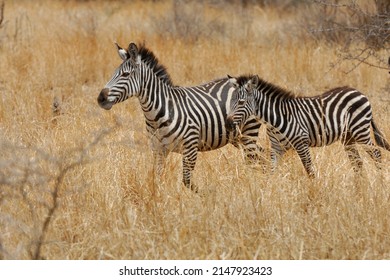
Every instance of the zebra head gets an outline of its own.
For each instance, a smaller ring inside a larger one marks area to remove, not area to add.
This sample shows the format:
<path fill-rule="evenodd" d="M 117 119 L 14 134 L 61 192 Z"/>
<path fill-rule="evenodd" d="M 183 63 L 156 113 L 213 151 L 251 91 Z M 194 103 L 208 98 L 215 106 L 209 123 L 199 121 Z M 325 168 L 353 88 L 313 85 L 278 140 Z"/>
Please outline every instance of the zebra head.
<path fill-rule="evenodd" d="M 134 43 L 130 43 L 130 44 L 127 50 L 122 48 L 116 43 L 118 54 L 123 61 L 121 65 L 116 69 L 112 77 L 106 85 L 101 91 L 97 99 L 98 104 L 103 108 L 107 110 L 111 109 L 114 104 L 121 102 L 135 95 L 139 94 L 140 90 L 139 75 L 139 70 L 141 62 L 141 58 L 138 52 L 138 48 Z"/>
<path fill-rule="evenodd" d="M 254 93 L 259 81 L 259 77 L 256 75 L 248 77 L 244 76 L 237 78 L 232 77 L 228 75 L 229 80 L 230 84 L 234 89 L 231 100 L 230 105 L 230 111 L 227 116 L 226 121 L 226 129 L 229 131 L 234 131 L 238 127 L 242 126 L 251 115 L 255 114 Z"/>

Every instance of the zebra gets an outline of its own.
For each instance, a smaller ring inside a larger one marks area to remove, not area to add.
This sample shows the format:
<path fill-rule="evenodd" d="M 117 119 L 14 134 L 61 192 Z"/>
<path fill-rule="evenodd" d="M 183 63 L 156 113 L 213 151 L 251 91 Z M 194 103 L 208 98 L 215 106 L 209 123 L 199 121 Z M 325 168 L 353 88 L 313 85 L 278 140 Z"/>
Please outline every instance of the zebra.
<path fill-rule="evenodd" d="M 354 88 L 348 87 L 340 87 L 332 89 L 318 96 L 310 97 L 296 97 L 290 92 L 266 81 L 255 75 L 243 75 L 236 78 L 228 76 L 230 82 L 235 89 L 231 102 L 231 106 L 226 123 L 228 132 L 254 114 L 262 122 L 267 124 L 267 132 L 271 145 L 271 157 L 272 171 L 276 167 L 278 159 L 288 150 L 292 148 L 297 152 L 306 171 L 310 177 L 315 177 L 309 147 L 327 146 L 339 140 L 341 141 L 355 172 L 360 172 L 363 164 L 355 144 L 363 144 L 365 150 L 375 162 L 377 167 L 380 168 L 381 156 L 380 150 L 375 147 L 370 136 L 370 125 L 373 130 L 375 140 L 378 146 L 390 151 L 390 146 L 377 127 L 373 119 L 371 106 L 366 96 Z"/>
<path fill-rule="evenodd" d="M 263 150 L 257 143 L 260 124 L 254 117 L 247 119 L 240 128 L 242 132 L 234 131 L 227 132 L 225 126 L 226 113 L 229 107 L 233 90 L 227 78 L 221 78 L 198 86 L 186 87 L 175 86 L 172 81 L 166 69 L 151 51 L 142 44 L 138 47 L 135 43 L 130 43 L 127 50 L 115 43 L 120 57 L 123 61 L 115 71 L 112 77 L 101 91 L 97 99 L 98 105 L 107 110 L 111 109 L 113 105 L 124 101 L 133 96 L 137 97 L 144 114 L 147 132 L 151 140 L 151 146 L 157 168 L 157 174 L 161 174 L 166 158 L 170 152 L 182 153 L 183 177 L 182 181 L 187 188 L 197 191 L 197 187 L 192 183 L 191 178 L 196 163 L 198 152 L 214 150 L 230 143 L 237 147 L 242 145 L 247 163 L 261 160 L 260 154 Z"/>

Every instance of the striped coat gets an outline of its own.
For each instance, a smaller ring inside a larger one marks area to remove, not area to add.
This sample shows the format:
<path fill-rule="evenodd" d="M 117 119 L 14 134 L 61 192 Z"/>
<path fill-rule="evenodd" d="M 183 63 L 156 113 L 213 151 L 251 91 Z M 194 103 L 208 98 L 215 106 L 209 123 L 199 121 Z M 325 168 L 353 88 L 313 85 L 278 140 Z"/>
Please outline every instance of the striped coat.
<path fill-rule="evenodd" d="M 174 86 L 164 66 L 160 64 L 152 52 L 143 46 L 139 48 L 132 42 L 127 50 L 118 46 L 118 53 L 124 62 L 116 70 L 113 76 L 100 93 L 98 97 L 98 104 L 105 109 L 111 109 L 113 105 L 132 97 L 137 97 L 143 112 L 146 123 L 146 128 L 151 139 L 152 147 L 158 163 L 157 169 L 160 174 L 166 157 L 171 152 L 183 153 L 183 183 L 189 188 L 197 190 L 191 181 L 191 177 L 196 163 L 198 151 L 208 151 L 220 148 L 229 143 L 238 146 L 242 145 L 248 161 L 257 160 L 258 154 L 261 149 L 256 143 L 260 123 L 252 117 L 245 121 L 241 126 L 241 135 L 236 131 L 227 132 L 225 122 L 233 90 L 227 78 L 216 80 L 199 86 L 187 87 Z"/>
<path fill-rule="evenodd" d="M 309 147 L 317 147 L 329 145 L 337 141 L 342 142 L 355 171 L 359 171 L 363 164 L 355 144 L 361 144 L 379 166 L 381 155 L 380 150 L 375 147 L 370 136 L 370 128 L 372 127 L 377 145 L 390 151 L 390 146 L 377 127 L 372 117 L 372 109 L 367 97 L 357 90 L 349 87 L 334 88 L 318 96 L 310 97 L 296 97 L 291 93 L 283 89 L 261 79 L 257 76 L 241 76 L 237 78 L 230 77 L 230 81 L 235 89 L 231 104 L 231 109 L 227 118 L 227 129 L 232 130 L 235 126 L 239 125 L 249 117 L 254 115 L 268 125 L 267 132 L 270 138 L 271 146 L 271 160 L 275 169 L 277 161 L 288 149 L 293 148 L 298 153 L 306 171 L 310 176 L 314 175 Z"/>

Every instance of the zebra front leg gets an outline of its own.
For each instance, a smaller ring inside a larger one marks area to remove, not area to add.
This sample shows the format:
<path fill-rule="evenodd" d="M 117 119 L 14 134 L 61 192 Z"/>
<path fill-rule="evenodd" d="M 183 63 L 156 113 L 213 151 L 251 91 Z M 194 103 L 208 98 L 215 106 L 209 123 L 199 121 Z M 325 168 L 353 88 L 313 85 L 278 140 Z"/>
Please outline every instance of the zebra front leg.
<path fill-rule="evenodd" d="M 294 147 L 299 156 L 304 167 L 306 171 L 310 178 L 314 178 L 315 176 L 314 168 L 313 168 L 310 151 L 309 146 L 305 140 Z"/>
<path fill-rule="evenodd" d="M 271 172 L 274 172 L 278 163 L 279 159 L 283 156 L 285 152 L 291 148 L 291 146 L 288 141 L 285 140 L 286 138 L 276 130 L 270 127 L 267 127 L 267 134 L 269 138 L 271 145 L 271 151 L 270 155 L 271 159 Z"/>
<path fill-rule="evenodd" d="M 271 172 L 273 173 L 276 169 L 279 159 L 283 156 L 286 151 L 286 148 L 282 146 L 278 139 L 270 135 L 271 147 L 270 157 L 271 159 Z"/>
<path fill-rule="evenodd" d="M 237 135 L 238 142 L 242 143 L 245 157 L 246 164 L 254 164 L 258 163 L 262 165 L 265 170 L 265 164 L 264 155 L 263 155 L 265 151 L 262 147 L 257 144 L 258 135 L 259 133 L 259 129 L 261 125 L 254 116 L 250 116 L 241 130 L 242 134 Z"/>
<path fill-rule="evenodd" d="M 241 139 L 242 144 L 245 157 L 245 163 L 248 164 L 255 164 L 259 163 L 265 167 L 265 163 L 264 159 L 262 155 L 266 151 L 260 146 L 259 146 L 253 138 L 248 136 L 243 136 Z"/>
<path fill-rule="evenodd" d="M 282 150 L 276 149 L 272 147 L 271 150 L 270 154 L 271 162 L 271 171 L 272 173 L 275 172 L 276 168 L 278 164 L 279 159 L 283 156 L 284 152 L 284 150 Z"/>
<path fill-rule="evenodd" d="M 166 151 L 161 150 L 157 151 L 154 151 L 153 156 L 154 154 L 154 162 L 155 176 L 156 174 L 159 180 L 160 180 L 162 176 L 165 169 L 165 163 L 168 152 Z"/>
<path fill-rule="evenodd" d="M 194 170 L 197 158 L 198 148 L 189 150 L 183 152 L 183 182 L 186 187 L 193 191 L 197 193 L 198 189 L 191 181 L 193 170 Z"/>

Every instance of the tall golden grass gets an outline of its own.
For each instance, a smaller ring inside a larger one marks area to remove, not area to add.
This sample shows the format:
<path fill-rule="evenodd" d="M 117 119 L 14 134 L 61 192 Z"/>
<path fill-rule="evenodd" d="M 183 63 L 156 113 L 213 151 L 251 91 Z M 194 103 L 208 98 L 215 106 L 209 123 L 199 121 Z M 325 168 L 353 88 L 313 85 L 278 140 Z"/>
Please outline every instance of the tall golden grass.
<path fill-rule="evenodd" d="M 335 86 L 350 85 L 365 93 L 371 102 L 376 122 L 386 137 L 390 141 L 389 86 L 389 72 L 363 65 L 346 75 L 350 62 L 346 61 L 333 68 L 329 64 L 337 60 L 337 46 L 306 37 L 300 25 L 303 13 L 312 12 L 316 7 L 302 7 L 291 10 L 253 6 L 245 8 L 227 4 L 201 5 L 194 8 L 199 14 L 189 28 L 201 28 L 180 33 L 177 26 L 186 19 L 179 16 L 173 21 L 173 11 L 185 13 L 184 7 L 175 7 L 172 1 L 5 1 L 5 26 L 0 31 L 0 257 L 6 259 L 46 258 L 50 259 L 390 259 L 390 152 L 383 151 L 383 169 L 378 171 L 370 158 L 361 150 L 365 171 L 362 176 L 355 176 L 341 144 L 311 150 L 318 178 L 311 180 L 307 177 L 297 155 L 292 152 L 285 155 L 274 174 L 263 173 L 260 168 L 245 165 L 241 152 L 230 145 L 215 151 L 200 154 L 193 178 L 202 195 L 194 194 L 181 185 L 181 155 L 170 154 L 163 177 L 154 179 L 153 158 L 149 148 L 142 113 L 136 99 L 129 100 L 106 112 L 99 108 L 96 101 L 98 94 L 120 62 L 113 43 L 145 42 L 166 67 L 176 85 L 194 85 L 230 74 L 256 73 L 268 80 L 302 95 L 315 95 Z M 259 140 L 260 146 L 269 147 L 263 128 Z M 56 100 L 57 110 L 52 109 Z"/>

